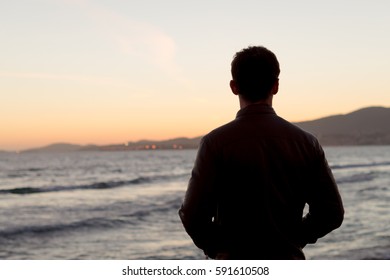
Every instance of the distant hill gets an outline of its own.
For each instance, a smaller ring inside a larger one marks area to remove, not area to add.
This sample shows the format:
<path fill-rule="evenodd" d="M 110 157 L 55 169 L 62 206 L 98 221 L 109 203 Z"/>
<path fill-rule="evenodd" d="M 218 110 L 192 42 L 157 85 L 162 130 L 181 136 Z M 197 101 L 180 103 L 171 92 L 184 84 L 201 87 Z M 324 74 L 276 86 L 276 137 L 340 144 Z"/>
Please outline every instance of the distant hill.
<path fill-rule="evenodd" d="M 23 152 L 66 152 L 79 151 L 82 147 L 83 146 L 79 145 L 64 143 L 56 143 L 50 145 L 38 148 L 30 149 L 22 151 Z"/>
<path fill-rule="evenodd" d="M 380 107 L 368 107 L 343 115 L 335 115 L 309 121 L 294 123 L 298 126 L 316 136 L 322 145 L 390 145 L 390 108 Z M 84 146 L 64 143 L 58 143 L 35 149 L 26 150 L 22 152 L 63 152 L 86 151 L 118 151 L 133 150 L 176 149 L 195 149 L 198 147 L 201 137 L 191 138 L 186 138 L 182 137 L 162 141 L 144 140 L 122 144 L 104 145 L 105 146 L 89 145 Z"/>
<path fill-rule="evenodd" d="M 296 123 L 296 125 L 316 136 L 322 145 L 390 145 L 390 108 L 380 107 L 368 107 L 343 115 L 336 115 L 309 121 Z"/>

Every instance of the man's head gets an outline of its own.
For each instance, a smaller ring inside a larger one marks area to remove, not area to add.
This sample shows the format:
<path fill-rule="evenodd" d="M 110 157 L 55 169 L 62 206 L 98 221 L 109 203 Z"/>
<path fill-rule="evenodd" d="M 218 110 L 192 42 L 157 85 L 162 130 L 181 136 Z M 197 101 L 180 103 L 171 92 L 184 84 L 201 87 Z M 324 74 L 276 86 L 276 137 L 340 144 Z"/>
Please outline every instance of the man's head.
<path fill-rule="evenodd" d="M 232 77 L 231 86 L 234 93 L 239 95 L 244 98 L 247 102 L 254 103 L 262 100 L 266 100 L 269 96 L 277 92 L 278 79 L 280 72 L 279 63 L 274 53 L 273 53 L 264 47 L 260 46 L 255 46 L 246 48 L 236 53 L 231 64 L 231 71 Z"/>

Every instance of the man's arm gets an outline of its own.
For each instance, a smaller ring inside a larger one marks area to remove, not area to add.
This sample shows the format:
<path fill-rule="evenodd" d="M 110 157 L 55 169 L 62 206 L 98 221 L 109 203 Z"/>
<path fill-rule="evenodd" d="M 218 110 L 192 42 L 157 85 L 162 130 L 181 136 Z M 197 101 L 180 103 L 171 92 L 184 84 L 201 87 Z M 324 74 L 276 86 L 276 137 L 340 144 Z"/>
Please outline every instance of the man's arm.
<path fill-rule="evenodd" d="M 200 145 L 192 173 L 185 196 L 184 201 L 179 211 L 179 215 L 186 231 L 192 239 L 196 246 L 203 250 L 207 255 L 212 256 L 213 254 L 215 243 L 214 232 L 213 217 L 216 211 L 216 206 L 214 189 L 215 181 L 215 163 L 212 155 L 213 151 L 208 143 L 207 138 L 203 138 Z"/>
<path fill-rule="evenodd" d="M 313 165 L 313 171 L 310 175 L 310 181 L 307 192 L 308 193 L 307 202 L 309 206 L 309 213 L 303 218 L 302 227 L 302 242 L 305 246 L 308 243 L 315 243 L 319 237 L 320 238 L 337 228 L 341 226 L 344 216 L 344 210 L 342 200 L 336 183 L 328 164 L 323 151 L 319 145 L 319 157 Z"/>

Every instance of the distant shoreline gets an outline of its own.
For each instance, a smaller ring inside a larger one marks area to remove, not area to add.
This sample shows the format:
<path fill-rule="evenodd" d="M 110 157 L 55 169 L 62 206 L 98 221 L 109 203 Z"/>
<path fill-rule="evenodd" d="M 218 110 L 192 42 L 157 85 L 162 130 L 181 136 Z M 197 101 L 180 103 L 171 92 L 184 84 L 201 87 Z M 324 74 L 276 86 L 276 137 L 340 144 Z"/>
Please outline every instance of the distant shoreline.
<path fill-rule="evenodd" d="M 390 145 L 390 126 L 387 124 L 390 119 L 390 108 L 380 107 L 368 107 L 343 115 L 335 115 L 311 121 L 300 122 L 294 124 L 316 136 L 320 143 L 324 146 L 377 146 Z M 201 140 L 201 136 L 193 138 L 182 137 L 166 140 L 143 140 L 135 142 L 127 142 L 123 144 L 101 145 L 81 145 L 65 143 L 58 143 L 38 148 L 25 149 L 17 152 L 23 153 L 30 152 L 35 152 L 60 151 L 64 152 L 77 151 L 122 151 L 145 150 L 176 150 L 197 149 Z M 11 152 L 15 153 L 15 151 L 0 151 L 0 153 L 4 153 Z"/>
<path fill-rule="evenodd" d="M 80 146 L 80 149 L 46 149 L 46 147 L 25 150 L 19 151 L 0 151 L 0 155 L 3 154 L 22 154 L 45 153 L 65 153 L 100 152 L 122 152 L 145 151 L 178 151 L 191 150 L 195 150 L 199 149 L 196 147 L 162 148 L 157 147 L 153 148 L 142 147 L 131 149 L 133 148 L 127 148 L 124 146 L 122 147 L 118 145 L 118 147 L 114 148 L 111 145 L 110 148 L 105 148 L 105 146 L 98 146 L 99 148 L 94 149 L 86 148 L 88 149 L 82 148 L 86 146 Z M 338 145 L 321 145 L 325 148 L 336 147 L 373 147 L 390 146 L 390 144 L 360 144 L 348 145 L 340 144 Z"/>

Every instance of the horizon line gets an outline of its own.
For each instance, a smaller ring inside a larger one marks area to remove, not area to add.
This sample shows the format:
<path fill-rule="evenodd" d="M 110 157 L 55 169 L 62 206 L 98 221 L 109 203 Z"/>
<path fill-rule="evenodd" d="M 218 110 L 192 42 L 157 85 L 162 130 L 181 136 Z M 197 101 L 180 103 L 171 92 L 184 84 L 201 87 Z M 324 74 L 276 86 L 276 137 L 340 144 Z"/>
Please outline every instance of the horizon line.
<path fill-rule="evenodd" d="M 195 139 L 201 137 L 207 133 L 200 136 L 191 137 L 187 136 L 181 136 L 173 137 L 162 139 L 152 139 L 142 138 L 139 140 L 135 140 L 113 143 L 99 144 L 92 143 L 82 144 L 78 143 L 61 141 L 48 143 L 49 144 L 43 144 L 39 146 L 35 146 L 18 149 L 4 149 L 0 147 L 0 152 L 15 153 L 19 153 L 25 151 L 31 150 L 40 149 L 54 145 L 62 144 L 69 145 L 73 145 L 82 147 L 95 146 L 99 147 L 110 146 L 116 146 L 121 145 L 120 143 L 124 145 L 131 143 L 136 143 L 144 141 L 149 142 L 161 142 L 173 140 L 182 138 L 191 139 Z M 361 110 L 373 108 L 379 108 L 390 109 L 389 107 L 382 105 L 373 105 L 369 106 L 363 107 L 354 110 L 347 113 L 342 113 L 329 115 L 314 119 L 309 120 L 297 121 L 291 121 L 291 123 L 295 124 L 315 121 L 330 117 L 337 116 L 347 115 Z"/>

